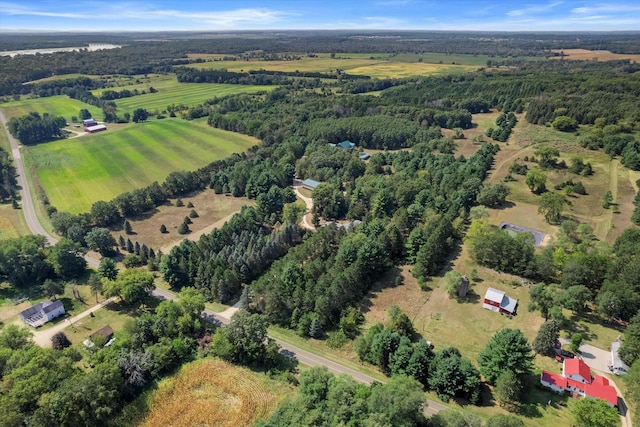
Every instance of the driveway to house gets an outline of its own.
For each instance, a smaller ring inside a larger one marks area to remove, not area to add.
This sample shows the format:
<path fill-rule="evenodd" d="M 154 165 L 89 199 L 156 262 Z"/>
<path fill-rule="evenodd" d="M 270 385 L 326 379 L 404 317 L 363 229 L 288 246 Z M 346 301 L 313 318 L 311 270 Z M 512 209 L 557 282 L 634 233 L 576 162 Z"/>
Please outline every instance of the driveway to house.
<path fill-rule="evenodd" d="M 33 331 L 34 338 L 34 342 L 41 347 L 51 347 L 51 338 L 57 333 L 62 331 L 66 328 L 71 326 L 80 320 L 88 316 L 95 311 L 104 307 L 112 302 L 116 301 L 117 297 L 112 297 L 92 307 L 73 317 L 64 320 L 50 328 Z"/>
<path fill-rule="evenodd" d="M 600 375 L 607 377 L 616 390 L 618 397 L 624 401 L 624 397 L 620 389 L 617 387 L 616 382 L 622 380 L 619 378 L 615 378 L 615 375 L 612 375 L 608 368 L 611 362 L 611 352 L 588 344 L 582 343 L 579 348 L 580 352 L 580 356 L 586 364 Z M 630 412 L 626 406 L 626 400 L 625 403 L 625 413 L 621 415 L 622 427 L 633 427 L 633 425 Z M 563 344 L 570 344 L 570 340 L 565 338 L 560 338 L 559 341 Z"/>
<path fill-rule="evenodd" d="M 306 210 L 303 214 L 301 224 L 305 228 L 311 230 L 315 230 L 314 226 L 308 222 L 307 217 L 311 212 L 313 207 L 313 202 L 311 198 L 305 196 L 301 193 L 300 188 L 302 188 L 302 182 L 296 179 L 294 179 L 293 183 L 293 187 L 294 191 L 299 198 L 304 201 L 306 206 Z"/>

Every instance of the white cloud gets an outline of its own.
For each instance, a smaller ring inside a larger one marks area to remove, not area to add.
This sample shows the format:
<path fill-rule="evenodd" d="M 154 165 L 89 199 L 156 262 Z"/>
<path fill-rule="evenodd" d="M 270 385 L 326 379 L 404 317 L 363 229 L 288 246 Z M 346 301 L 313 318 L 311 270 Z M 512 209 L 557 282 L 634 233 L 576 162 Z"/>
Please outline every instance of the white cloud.
<path fill-rule="evenodd" d="M 521 9 L 517 9 L 506 12 L 507 16 L 522 16 L 534 14 L 539 14 L 547 12 L 552 10 L 563 3 L 560 1 L 549 3 L 545 5 L 532 5 Z"/>
<path fill-rule="evenodd" d="M 577 14 L 582 14 L 605 13 L 603 14 L 612 13 L 621 13 L 636 12 L 640 12 L 640 5 L 622 4 L 600 4 L 602 5 L 573 8 L 570 12 Z"/>
<path fill-rule="evenodd" d="M 90 14 L 94 19 L 120 21 L 127 19 L 150 21 L 156 20 L 161 21 L 187 21 L 230 28 L 268 25 L 281 21 L 287 16 L 295 15 L 294 13 L 263 8 L 246 8 L 214 11 L 205 9 L 195 12 L 170 9 L 152 8 L 141 3 L 124 2 L 97 5 Z M 78 19 L 86 19 L 87 15 L 83 13 L 51 11 L 40 8 L 25 6 L 13 3 L 6 3 L 0 8 L 0 12 L 6 15 L 39 16 Z"/>

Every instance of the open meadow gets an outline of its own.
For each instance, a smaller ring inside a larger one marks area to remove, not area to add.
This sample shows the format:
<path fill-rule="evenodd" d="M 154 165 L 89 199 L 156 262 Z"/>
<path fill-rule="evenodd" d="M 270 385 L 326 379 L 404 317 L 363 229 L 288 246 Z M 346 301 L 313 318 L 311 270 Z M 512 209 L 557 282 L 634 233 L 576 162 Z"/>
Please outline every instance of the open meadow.
<path fill-rule="evenodd" d="M 590 224 L 597 238 L 612 244 L 623 231 L 632 225 L 630 218 L 633 212 L 632 200 L 635 194 L 635 182 L 640 176 L 639 172 L 630 170 L 621 165 L 619 159 L 613 159 L 601 151 L 594 151 L 581 147 L 578 142 L 579 135 L 573 133 L 561 132 L 549 127 L 527 123 L 521 115 L 508 143 L 500 143 L 501 150 L 496 156 L 494 166 L 488 178 L 488 182 L 494 183 L 502 181 L 509 173 L 509 168 L 515 160 L 531 168 L 539 166 L 531 161 L 523 161 L 526 157 L 531 158 L 539 147 L 546 145 L 557 148 L 560 152 L 559 160 L 570 164 L 571 159 L 579 157 L 592 164 L 594 173 L 589 176 L 574 175 L 565 169 L 552 168 L 544 171 L 547 176 L 547 189 L 554 192 L 554 186 L 570 179 L 583 182 L 587 195 L 572 194 L 566 198 L 571 203 L 565 207 L 564 216 Z M 549 228 L 537 210 L 539 196 L 532 193 L 525 184 L 525 177 L 521 175 L 511 174 L 515 181 L 506 183 L 512 191 L 507 200 L 520 207 L 517 211 L 509 207 L 500 210 L 495 218 L 497 222 L 505 221 L 540 229 Z M 613 209 L 604 209 L 600 201 L 604 193 L 609 190 L 613 191 L 614 201 L 620 211 L 615 214 Z M 580 131 L 585 133 L 589 130 L 585 128 Z"/>
<path fill-rule="evenodd" d="M 53 116 L 62 116 L 70 123 L 73 116 L 78 116 L 80 109 L 87 109 L 92 115 L 100 120 L 102 117 L 102 109 L 85 103 L 75 99 L 72 99 L 65 95 L 58 95 L 49 97 L 26 99 L 18 101 L 13 101 L 1 104 L 0 105 L 7 119 L 14 117 L 20 117 L 26 115 L 30 112 L 37 112 L 40 114 L 47 113 Z"/>
<path fill-rule="evenodd" d="M 155 181 L 162 182 L 170 172 L 181 170 L 194 170 L 211 162 L 245 150 L 259 143 L 255 138 L 209 127 L 204 120 L 189 121 L 178 119 L 164 119 L 110 129 L 104 132 L 67 140 L 61 140 L 29 147 L 25 152 L 28 167 L 37 174 L 37 178 L 49 197 L 50 202 L 60 210 L 76 213 L 88 211 L 94 201 L 109 200 L 124 192 L 148 185 Z"/>
<path fill-rule="evenodd" d="M 180 83 L 176 81 L 174 76 L 173 81 L 167 81 L 159 88 L 154 85 L 153 80 L 148 84 L 159 90 L 154 93 L 146 93 L 141 95 L 115 100 L 119 114 L 127 112 L 131 113 L 138 108 L 143 108 L 150 112 L 166 110 L 167 106 L 174 104 L 189 106 L 202 103 L 210 99 L 237 94 L 263 92 L 272 90 L 277 86 L 251 85 L 223 84 L 197 83 Z M 120 89 L 132 89 L 126 86 Z"/>
<path fill-rule="evenodd" d="M 312 57 L 303 57 L 298 60 L 279 60 L 275 61 L 247 60 L 226 61 L 216 60 L 208 62 L 189 64 L 189 67 L 204 69 L 226 69 L 230 71 L 243 72 L 254 70 L 261 70 L 290 72 L 301 71 L 331 73 L 338 69 L 343 70 L 348 74 L 366 75 L 376 78 L 398 78 L 423 75 L 457 74 L 475 70 L 477 65 L 462 65 L 447 63 L 432 63 L 412 61 L 398 61 L 386 55 L 385 59 L 378 58 L 370 59 L 371 55 L 359 54 L 352 57 L 340 57 L 332 58 L 324 56 Z"/>
<path fill-rule="evenodd" d="M 293 393 L 292 387 L 284 383 L 269 379 L 266 375 L 216 359 L 206 358 L 184 365 L 175 375 L 160 382 L 157 387 L 146 399 L 146 406 L 150 409 L 140 425 L 145 426 L 164 426 L 185 427 L 211 425 L 222 427 L 252 426 L 257 420 L 267 418 L 284 398 Z"/>
<path fill-rule="evenodd" d="M 186 239 L 197 241 L 201 235 L 209 233 L 215 228 L 220 228 L 234 213 L 239 212 L 243 205 L 252 205 L 256 202 L 243 197 L 233 197 L 215 194 L 213 190 L 209 189 L 181 198 L 185 206 L 178 207 L 174 200 L 156 208 L 152 214 L 139 218 L 129 218 L 134 234 L 126 237 L 124 230 L 112 231 L 112 235 L 117 239 L 121 236 L 146 245 L 154 250 L 161 249 L 163 253 L 168 253 L 171 247 Z M 191 210 L 195 210 L 198 216 L 191 219 L 193 223 L 189 225 L 191 232 L 185 235 L 180 235 L 176 230 L 186 217 L 190 214 Z M 165 225 L 167 232 L 163 233 L 159 232 L 161 225 Z M 189 203 L 193 204 L 193 208 L 186 207 Z"/>

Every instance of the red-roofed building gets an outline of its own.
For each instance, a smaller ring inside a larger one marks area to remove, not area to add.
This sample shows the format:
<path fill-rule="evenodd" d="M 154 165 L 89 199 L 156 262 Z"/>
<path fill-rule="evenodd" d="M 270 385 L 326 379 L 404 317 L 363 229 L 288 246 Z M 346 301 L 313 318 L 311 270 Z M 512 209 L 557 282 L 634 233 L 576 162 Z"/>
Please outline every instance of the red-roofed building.
<path fill-rule="evenodd" d="M 564 359 L 563 364 L 563 374 L 559 375 L 543 370 L 540 379 L 542 385 L 557 392 L 561 392 L 565 391 L 578 394 L 582 396 L 605 400 L 611 407 L 617 407 L 618 403 L 618 399 L 616 389 L 610 385 L 607 378 L 599 376 L 592 376 L 589 368 L 581 359 Z"/>

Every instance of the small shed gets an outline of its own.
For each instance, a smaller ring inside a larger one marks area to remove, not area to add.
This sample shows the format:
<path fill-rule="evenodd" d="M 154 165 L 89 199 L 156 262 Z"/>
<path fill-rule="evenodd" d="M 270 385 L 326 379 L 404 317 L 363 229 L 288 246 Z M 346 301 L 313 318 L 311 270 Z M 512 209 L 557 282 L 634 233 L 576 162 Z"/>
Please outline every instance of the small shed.
<path fill-rule="evenodd" d="M 359 155 L 359 159 L 364 160 L 368 160 L 371 156 L 367 153 L 362 153 L 360 154 Z"/>
<path fill-rule="evenodd" d="M 483 302 L 483 308 L 494 311 L 510 315 L 514 314 L 517 308 L 518 300 L 507 296 L 504 291 L 489 287 L 485 295 Z"/>
<path fill-rule="evenodd" d="M 99 124 L 92 118 L 87 119 L 83 120 L 83 126 L 86 127 L 93 126 Z"/>
<path fill-rule="evenodd" d="M 96 337 L 103 339 L 105 343 L 107 343 L 113 338 L 114 332 L 114 331 L 110 325 L 106 325 L 90 335 L 90 339 L 93 341 Z"/>
<path fill-rule="evenodd" d="M 305 179 L 302 183 L 303 188 L 312 191 L 319 185 L 320 185 L 320 182 L 312 179 Z"/>

